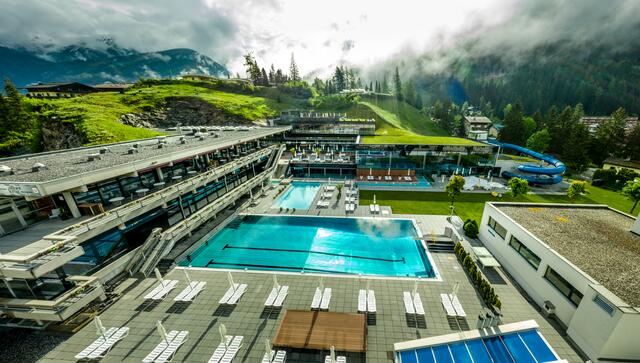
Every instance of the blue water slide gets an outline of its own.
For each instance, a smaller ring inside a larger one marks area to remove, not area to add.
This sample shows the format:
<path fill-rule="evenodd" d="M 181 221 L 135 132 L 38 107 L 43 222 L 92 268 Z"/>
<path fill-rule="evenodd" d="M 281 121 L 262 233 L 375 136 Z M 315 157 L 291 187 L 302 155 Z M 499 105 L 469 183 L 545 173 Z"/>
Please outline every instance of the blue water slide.
<path fill-rule="evenodd" d="M 562 182 L 562 175 L 566 170 L 565 164 L 559 160 L 549 155 L 542 154 L 518 145 L 502 143 L 494 139 L 491 139 L 487 141 L 504 149 L 509 149 L 543 161 L 551 165 L 547 167 L 530 164 L 521 165 L 517 167 L 518 171 L 526 174 L 515 173 L 510 171 L 503 171 L 502 174 L 506 178 L 517 177 L 524 179 L 533 184 L 554 184 Z"/>

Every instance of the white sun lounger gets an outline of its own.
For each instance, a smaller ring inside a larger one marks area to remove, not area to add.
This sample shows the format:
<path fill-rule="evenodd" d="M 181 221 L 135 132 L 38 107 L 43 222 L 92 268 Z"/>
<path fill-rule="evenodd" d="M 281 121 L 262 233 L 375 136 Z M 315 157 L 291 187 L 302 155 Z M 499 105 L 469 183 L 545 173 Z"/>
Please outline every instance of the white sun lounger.
<path fill-rule="evenodd" d="M 239 300 L 246 290 L 247 286 L 247 284 L 240 284 L 238 288 L 236 289 L 234 293 L 229 299 L 226 303 L 226 304 L 230 305 L 234 305 L 238 303 Z"/>
<path fill-rule="evenodd" d="M 370 213 L 373 213 L 371 214 L 375 213 L 375 206 L 372 204 L 369 205 L 370 209 Z"/>
<path fill-rule="evenodd" d="M 322 299 L 322 295 L 323 293 L 318 286 L 315 291 L 313 299 L 311 305 L 311 309 L 318 309 L 320 306 Z"/>
<path fill-rule="evenodd" d="M 235 336 L 232 341 L 221 360 L 220 363 L 231 363 L 237 354 L 237 353 L 242 346 L 243 338 L 245 337 L 241 336 Z"/>
<path fill-rule="evenodd" d="M 453 307 L 458 317 L 466 317 L 466 314 L 457 296 L 449 294 L 449 297 L 451 301 Z"/>
<path fill-rule="evenodd" d="M 170 361 L 177 350 L 186 340 L 188 335 L 188 331 L 174 331 L 169 332 L 166 337 L 166 339 L 164 339 L 142 360 L 144 363 L 159 362 L 166 362 Z"/>
<path fill-rule="evenodd" d="M 440 294 L 441 300 L 441 302 L 446 312 L 447 316 L 457 316 L 457 314 L 453 306 L 448 294 Z"/>
<path fill-rule="evenodd" d="M 325 190 L 333 192 L 331 191 L 333 191 L 337 188 L 336 187 L 332 185 L 327 185 L 329 186 L 325 186 Z"/>
<path fill-rule="evenodd" d="M 225 336 L 226 344 L 224 342 L 220 342 L 218 346 L 210 358 L 208 362 L 209 363 L 219 363 L 226 351 L 228 346 L 230 345 L 233 338 L 233 336 L 227 335 Z"/>
<path fill-rule="evenodd" d="M 278 295 L 278 290 L 275 286 L 271 291 L 264 304 L 266 306 L 273 306 L 276 299 Z"/>
<path fill-rule="evenodd" d="M 188 331 L 180 331 L 176 337 L 171 341 L 166 349 L 161 353 L 159 357 L 155 359 L 155 362 L 170 362 L 175 354 L 179 348 L 187 339 L 188 335 Z"/>
<path fill-rule="evenodd" d="M 281 286 L 276 299 L 275 300 L 273 304 L 274 307 L 282 307 L 284 301 L 288 293 L 289 286 L 285 285 L 286 286 Z"/>
<path fill-rule="evenodd" d="M 367 291 L 365 290 L 359 290 L 358 301 L 358 312 L 366 312 L 367 310 Z"/>
<path fill-rule="evenodd" d="M 180 301 L 187 302 L 191 301 L 203 290 L 207 283 L 203 281 L 192 281 L 187 287 L 174 298 L 174 301 Z"/>
<path fill-rule="evenodd" d="M 220 304 L 226 304 L 233 295 L 238 287 L 238 286 L 237 282 L 233 287 L 229 287 L 229 288 L 225 293 L 221 299 L 219 301 Z"/>
<path fill-rule="evenodd" d="M 129 329 L 128 327 L 119 328 L 113 327 L 105 332 L 104 336 L 101 336 L 86 348 L 75 356 L 75 359 L 79 360 L 86 359 L 96 359 L 106 356 L 113 346 L 119 341 L 123 339 L 128 335 Z"/>
<path fill-rule="evenodd" d="M 415 311 L 412 298 L 410 292 L 404 290 L 403 295 L 403 301 L 405 306 L 405 310 L 407 314 L 415 314 Z"/>
<path fill-rule="evenodd" d="M 272 363 L 272 360 L 271 360 L 269 355 L 268 352 L 265 352 L 262 359 L 261 363 Z M 276 354 L 275 350 L 271 350 L 271 355 L 273 358 L 273 360 L 275 360 L 275 356 Z"/>
<path fill-rule="evenodd" d="M 380 213 L 380 206 L 377 204 L 375 204 L 374 207 L 374 212 L 376 213 Z"/>
<path fill-rule="evenodd" d="M 321 310 L 328 310 L 329 308 L 329 304 L 331 299 L 332 293 L 332 289 L 330 288 L 325 288 L 322 297 L 322 301 L 320 307 Z"/>
<path fill-rule="evenodd" d="M 336 362 L 339 363 L 346 363 L 346 357 L 344 356 L 336 356 Z M 331 363 L 331 357 L 329 354 L 325 359 L 325 363 Z"/>
<path fill-rule="evenodd" d="M 280 350 L 278 350 L 272 362 L 273 363 L 285 363 L 286 361 L 286 351 Z"/>
<path fill-rule="evenodd" d="M 367 306 L 368 312 L 373 313 L 375 313 L 377 311 L 375 294 L 373 290 L 368 290 L 367 299 Z"/>
<path fill-rule="evenodd" d="M 155 288 L 144 297 L 145 300 L 161 300 L 165 298 L 176 286 L 179 280 L 166 280 L 162 283 L 158 284 Z"/>
<path fill-rule="evenodd" d="M 419 293 L 416 293 L 413 298 L 414 307 L 417 315 L 425 315 L 425 313 L 421 299 Z"/>

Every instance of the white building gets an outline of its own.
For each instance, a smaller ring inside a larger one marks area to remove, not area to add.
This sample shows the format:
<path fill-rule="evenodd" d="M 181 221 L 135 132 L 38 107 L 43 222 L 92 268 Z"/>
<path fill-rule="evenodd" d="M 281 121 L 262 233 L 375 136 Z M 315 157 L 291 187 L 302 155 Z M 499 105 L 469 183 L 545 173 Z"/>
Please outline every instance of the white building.
<path fill-rule="evenodd" d="M 564 205 L 509 203 L 486 203 L 480 230 L 480 238 L 485 245 L 534 301 L 565 327 L 569 338 L 594 362 L 617 361 L 635 361 L 640 358 L 640 272 L 640 234 L 640 223 L 631 216 L 602 205 Z"/>

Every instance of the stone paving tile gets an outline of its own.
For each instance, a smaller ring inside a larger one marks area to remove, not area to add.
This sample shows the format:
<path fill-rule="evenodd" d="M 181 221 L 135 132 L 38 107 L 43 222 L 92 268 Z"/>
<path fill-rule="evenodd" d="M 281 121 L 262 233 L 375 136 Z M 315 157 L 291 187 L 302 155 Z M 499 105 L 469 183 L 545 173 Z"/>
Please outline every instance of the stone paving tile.
<path fill-rule="evenodd" d="M 223 310 L 217 302 L 228 288 L 227 272 L 215 269 L 189 269 L 190 279 L 208 281 L 205 290 L 191 303 L 181 306 L 174 304 L 173 299 L 186 285 L 184 273 L 179 269 L 174 269 L 165 278 L 180 280 L 179 285 L 165 300 L 154 306 L 144 302 L 142 297 L 158 283 L 153 279 L 128 279 L 115 290 L 124 295 L 100 316 L 105 326 L 129 326 L 130 335 L 118 344 L 103 361 L 108 362 L 139 362 L 160 340 L 154 324 L 160 319 L 167 330 L 189 330 L 189 339 L 177 352 L 174 362 L 206 362 L 219 342 L 219 326 L 225 324 L 228 334 L 244 336 L 244 342 L 235 362 L 260 362 L 264 353 L 264 339 L 273 339 L 285 309 L 308 310 L 320 277 L 316 275 L 293 273 L 278 273 L 279 284 L 289 286 L 289 292 L 282 311 L 266 315 L 263 305 L 272 287 L 273 281 L 272 273 L 231 271 L 235 282 L 248 284 L 248 289 L 235 308 Z M 453 253 L 431 253 L 432 257 L 441 276 L 442 281 L 389 278 L 371 278 L 336 275 L 323 275 L 324 285 L 333 289 L 330 311 L 356 313 L 358 290 L 366 287 L 367 281 L 376 294 L 378 311 L 374 320 L 367 327 L 367 354 L 346 354 L 349 362 L 393 362 L 393 343 L 476 328 L 478 314 L 484 313 L 483 302 Z M 525 299 L 502 270 L 495 273 L 493 286 L 503 302 L 503 323 L 534 319 L 538 322 L 542 334 L 561 357 L 571 362 L 583 362 L 562 335 Z M 42 362 L 73 361 L 73 356 L 90 344 L 96 337 L 95 328 L 90 324 L 47 355 Z M 440 303 L 440 293 L 449 293 L 455 282 L 460 282 L 458 296 L 468 316 L 463 320 L 448 319 Z M 406 318 L 402 297 L 402 291 L 412 291 L 416 280 L 426 313 L 423 322 Z M 415 218 L 424 235 L 442 234 L 448 223 L 445 216 L 392 216 Z M 309 352 L 288 350 L 287 362 L 322 362 L 327 352 Z M 259 205 L 250 212 L 268 211 L 273 201 L 271 195 L 259 199 Z"/>

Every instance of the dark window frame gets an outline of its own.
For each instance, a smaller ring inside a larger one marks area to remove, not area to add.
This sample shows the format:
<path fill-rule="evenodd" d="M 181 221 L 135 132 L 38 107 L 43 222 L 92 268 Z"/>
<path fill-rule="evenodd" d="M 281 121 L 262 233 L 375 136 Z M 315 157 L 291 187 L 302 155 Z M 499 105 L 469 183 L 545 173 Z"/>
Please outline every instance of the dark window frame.
<path fill-rule="evenodd" d="M 530 265 L 537 271 L 539 267 L 541 262 L 541 258 L 525 245 L 519 240 L 515 236 L 511 235 L 508 245 L 512 248 Z M 535 264 L 529 257 L 535 257 Z"/>
<path fill-rule="evenodd" d="M 550 283 L 556 290 L 568 299 L 571 303 L 577 307 L 580 303 L 584 295 L 572 285 L 555 270 L 548 265 L 543 276 L 546 281 Z M 555 279 L 564 286 L 559 287 L 552 279 Z M 567 292 L 563 291 L 562 287 L 569 291 Z M 547 275 L 552 275 L 552 278 L 551 278 Z"/>
<path fill-rule="evenodd" d="M 490 216 L 487 223 L 488 227 L 504 240 L 505 240 L 507 234 L 507 230 L 493 218 Z M 498 227 L 503 231 L 504 231 L 502 235 L 496 228 L 496 226 L 500 226 Z"/>

